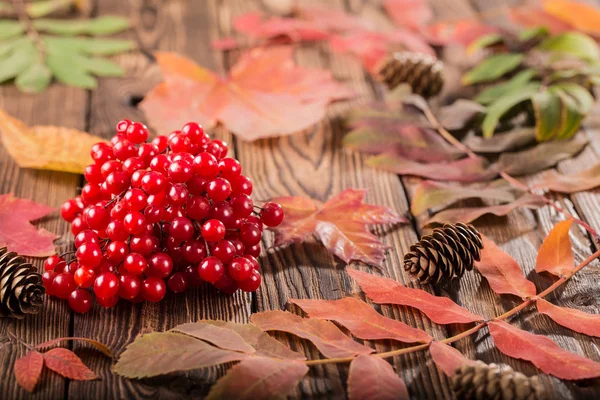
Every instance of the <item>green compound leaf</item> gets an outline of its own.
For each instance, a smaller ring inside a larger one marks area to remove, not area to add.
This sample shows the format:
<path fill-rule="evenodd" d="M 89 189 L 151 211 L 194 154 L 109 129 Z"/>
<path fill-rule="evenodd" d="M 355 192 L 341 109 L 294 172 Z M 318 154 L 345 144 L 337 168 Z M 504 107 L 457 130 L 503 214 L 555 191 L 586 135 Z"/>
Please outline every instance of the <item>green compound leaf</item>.
<path fill-rule="evenodd" d="M 536 119 L 536 137 L 538 141 L 545 141 L 554 139 L 561 127 L 562 109 L 562 103 L 560 97 L 548 90 L 544 90 L 535 94 L 531 97 Z"/>
<path fill-rule="evenodd" d="M 19 90 L 25 93 L 39 93 L 46 89 L 49 85 L 52 79 L 52 72 L 47 66 L 40 62 L 36 62 L 23 71 L 16 77 L 15 82 L 16 85 Z"/>
<path fill-rule="evenodd" d="M 22 35 L 25 31 L 24 27 L 21 23 L 17 21 L 7 20 L 0 20 L 0 40 L 8 39 Z"/>
<path fill-rule="evenodd" d="M 530 99 L 539 89 L 540 85 L 539 83 L 532 82 L 522 87 L 512 91 L 499 98 L 488 107 L 488 112 L 482 123 L 483 137 L 488 138 L 493 136 L 496 127 L 502 116 L 515 106 Z"/>
<path fill-rule="evenodd" d="M 574 56 L 586 60 L 596 60 L 600 59 L 600 48 L 594 39 L 580 32 L 568 32 L 563 34 L 551 37 L 545 40 L 537 46 L 538 49 L 552 52 Z"/>
<path fill-rule="evenodd" d="M 487 58 L 482 62 L 463 76 L 462 81 L 463 85 L 469 85 L 477 83 L 493 81 L 514 70 L 524 61 L 526 55 L 520 54 L 500 54 L 496 55 L 493 55 Z"/>
<path fill-rule="evenodd" d="M 117 39 L 89 38 L 81 37 L 82 38 L 58 37 L 49 36 L 42 38 L 48 47 L 53 48 L 69 49 L 74 52 L 79 52 L 91 55 L 103 55 L 105 56 L 117 54 L 132 50 L 136 47 L 135 43 L 131 40 Z"/>
<path fill-rule="evenodd" d="M 38 60 L 39 54 L 33 44 L 29 41 L 20 46 L 15 47 L 5 57 L 0 60 L 0 83 L 1 83 L 14 78 L 23 71 Z"/>
<path fill-rule="evenodd" d="M 105 16 L 100 18 L 80 20 L 56 19 L 39 19 L 34 21 L 34 26 L 37 30 L 59 35 L 69 36 L 82 35 L 87 35 L 98 36 L 114 34 L 128 29 L 130 25 L 129 20 L 126 18 L 115 16 Z"/>
<path fill-rule="evenodd" d="M 474 100 L 482 104 L 487 105 L 513 91 L 517 91 L 525 85 L 532 81 L 532 80 L 537 74 L 535 70 L 531 69 L 527 69 L 520 72 L 508 81 L 497 84 L 482 91 Z"/>

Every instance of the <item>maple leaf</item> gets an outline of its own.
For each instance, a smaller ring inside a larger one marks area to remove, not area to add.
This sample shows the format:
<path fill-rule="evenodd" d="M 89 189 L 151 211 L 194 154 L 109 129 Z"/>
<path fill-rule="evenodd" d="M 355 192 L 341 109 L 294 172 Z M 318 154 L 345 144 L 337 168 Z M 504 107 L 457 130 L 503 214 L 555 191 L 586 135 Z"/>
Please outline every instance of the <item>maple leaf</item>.
<path fill-rule="evenodd" d="M 286 216 L 282 224 L 275 229 L 275 247 L 298 241 L 302 241 L 315 233 L 322 243 L 338 257 L 347 263 L 354 261 L 361 261 L 374 266 L 380 266 L 384 259 L 384 251 L 387 247 L 379 239 L 368 230 L 367 225 L 372 224 L 390 224 L 408 221 L 386 207 L 364 204 L 363 201 L 367 190 L 347 189 L 330 199 L 324 204 L 307 198 L 294 196 L 278 197 L 271 200 L 282 205 Z"/>
<path fill-rule="evenodd" d="M 434 340 L 429 347 L 430 354 L 435 364 L 448 376 L 453 376 L 458 368 L 462 365 L 469 364 L 476 365 L 476 361 L 468 359 L 457 349 L 446 344 Z"/>
<path fill-rule="evenodd" d="M 25 199 L 14 198 L 12 194 L 0 195 L 0 247 L 5 246 L 10 250 L 22 255 L 34 257 L 43 257 L 51 255 L 55 253 L 53 242 L 58 236 L 42 228 L 37 229 L 28 221 L 33 221 L 41 218 L 54 210 L 53 208 Z"/>
<path fill-rule="evenodd" d="M 89 151 L 92 145 L 99 142 L 104 142 L 104 139 L 75 129 L 53 126 L 37 126 L 29 127 L 21 121 L 8 115 L 0 109 L 0 132 L 3 145 L 11 156 L 20 167 L 76 173 L 83 173 L 85 167 L 92 162 Z"/>
<path fill-rule="evenodd" d="M 34 350 L 28 352 L 26 355 L 16 360 L 14 366 L 14 372 L 17 383 L 24 389 L 30 392 L 34 390 L 36 385 L 40 378 L 44 363 L 44 357 L 38 352 Z"/>
<path fill-rule="evenodd" d="M 548 316 L 557 323 L 574 331 L 596 337 L 600 337 L 600 314 L 590 314 L 579 310 L 556 306 L 543 299 L 537 299 L 536 302 L 537 308 L 539 312 Z"/>
<path fill-rule="evenodd" d="M 405 383 L 394 371 L 393 367 L 386 361 L 376 356 L 360 355 L 351 362 L 348 377 L 348 394 L 349 400 L 408 400 L 410 397 Z"/>
<path fill-rule="evenodd" d="M 165 80 L 152 90 L 140 105 L 154 128 L 163 133 L 178 129 L 190 120 L 197 121 L 209 128 L 220 122 L 244 140 L 253 140 L 281 135 L 288 135 L 310 127 L 324 118 L 327 104 L 334 100 L 349 97 L 352 92 L 333 79 L 329 71 L 295 66 L 293 59 L 293 49 L 289 47 L 256 48 L 244 54 L 233 68 L 228 76 L 224 78 L 184 57 L 175 53 L 161 52 L 154 54 Z"/>
<path fill-rule="evenodd" d="M 85 365 L 77 355 L 70 350 L 63 348 L 54 348 L 42 354 L 46 367 L 67 378 L 78 380 L 92 380 L 97 379 L 96 374 L 87 367 Z"/>
<path fill-rule="evenodd" d="M 542 179 L 534 184 L 532 188 L 537 189 L 542 188 L 558 192 L 570 194 L 593 189 L 600 186 L 600 163 L 588 169 L 574 174 L 564 175 L 560 174 L 553 170 L 549 171 Z"/>
<path fill-rule="evenodd" d="M 574 258 L 569 233 L 573 220 L 566 220 L 557 223 L 544 240 L 538 252 L 535 269 L 537 273 L 548 272 L 557 276 L 563 276 L 570 272 L 574 267 Z"/>

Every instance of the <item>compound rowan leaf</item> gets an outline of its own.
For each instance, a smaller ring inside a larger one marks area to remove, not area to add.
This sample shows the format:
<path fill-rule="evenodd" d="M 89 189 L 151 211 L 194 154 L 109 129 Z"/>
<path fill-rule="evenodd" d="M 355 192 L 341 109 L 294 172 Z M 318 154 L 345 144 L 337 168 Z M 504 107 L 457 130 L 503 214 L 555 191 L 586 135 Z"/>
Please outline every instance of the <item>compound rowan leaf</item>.
<path fill-rule="evenodd" d="M 45 365 L 50 369 L 59 374 L 67 378 L 75 380 L 93 380 L 98 378 L 95 373 L 88 368 L 75 353 L 70 350 L 63 348 L 54 348 L 42 354 L 43 356 Z"/>
<path fill-rule="evenodd" d="M 303 240 L 315 233 L 322 243 L 338 257 L 347 263 L 354 261 L 361 261 L 374 266 L 380 266 L 384 258 L 385 245 L 367 229 L 369 224 L 391 224 L 407 221 L 387 207 L 364 204 L 363 201 L 367 190 L 348 189 L 329 199 L 325 204 L 307 198 L 294 196 L 279 197 L 271 200 L 283 206 L 286 217 L 281 225 L 275 228 L 275 247 Z"/>
<path fill-rule="evenodd" d="M 242 361 L 228 370 L 226 374 L 215 383 L 207 397 L 207 400 L 229 399 L 252 400 L 283 398 L 290 392 L 307 373 L 309 369 L 307 365 L 301 361 L 277 359 L 262 357 L 253 357 Z"/>
<path fill-rule="evenodd" d="M 577 332 L 596 337 L 600 337 L 600 314 L 590 314 L 579 310 L 557 306 L 543 299 L 538 299 L 536 302 L 537 308 L 539 312 L 548 316 L 557 323 L 565 327 Z"/>
<path fill-rule="evenodd" d="M 176 326 L 171 331 L 182 333 L 211 343 L 223 349 L 237 351 L 250 354 L 254 353 L 255 349 L 246 342 L 243 337 L 236 332 L 225 327 L 221 327 L 202 321 L 194 323 L 188 323 Z"/>
<path fill-rule="evenodd" d="M 520 297 L 524 299 L 536 295 L 536 286 L 525 277 L 521 268 L 516 260 L 506 253 L 492 241 L 486 237 L 482 235 L 483 247 L 480 254 L 480 261 L 475 261 L 475 267 L 486 279 L 494 292 L 501 294 L 512 294 Z"/>
<path fill-rule="evenodd" d="M 30 351 L 24 356 L 16 360 L 14 366 L 14 372 L 16 381 L 21 387 L 29 392 L 33 392 L 38 381 L 41 375 L 44 363 L 44 357 L 38 352 L 34 350 Z"/>
<path fill-rule="evenodd" d="M 349 400 L 408 400 L 410 397 L 405 383 L 395 372 L 392 366 L 386 361 L 379 357 L 367 355 L 359 355 L 350 364 L 348 379 L 348 394 Z"/>
<path fill-rule="evenodd" d="M 488 326 L 491 334 L 498 349 L 508 356 L 529 361 L 545 373 L 564 379 L 571 380 L 593 378 L 600 376 L 600 363 L 591 360 L 576 354 L 571 353 L 559 347 L 555 342 L 544 336 L 527 332 L 512 326 L 504 321 L 491 321 Z"/>
<path fill-rule="evenodd" d="M 463 76 L 462 81 L 463 85 L 471 85 L 477 83 L 492 81 L 497 79 L 517 68 L 524 60 L 525 56 L 521 54 L 514 54 L 507 53 L 494 55 L 487 58 Z"/>
<path fill-rule="evenodd" d="M 541 188 L 563 193 L 575 193 L 593 189 L 600 186 L 600 163 L 588 169 L 577 173 L 566 175 L 560 174 L 552 169 L 539 181 L 533 185 L 534 190 Z"/>
<path fill-rule="evenodd" d="M 543 242 L 539 250 L 537 257 L 535 270 L 539 273 L 544 272 L 548 272 L 557 276 L 561 276 L 570 272 L 574 267 L 574 256 L 571 243 L 569 236 L 569 232 L 572 225 L 572 220 L 566 220 L 558 223 L 553 228 Z"/>
<path fill-rule="evenodd" d="M 434 363 L 449 377 L 453 376 L 459 367 L 466 364 L 474 364 L 477 362 L 467 358 L 457 349 L 449 345 L 436 341 L 435 341 L 430 344 L 429 350 Z"/>
<path fill-rule="evenodd" d="M 280 331 L 290 333 L 312 342 L 323 355 L 329 358 L 338 358 L 351 357 L 361 354 L 368 354 L 374 351 L 374 350 L 355 341 L 346 335 L 337 327 L 332 322 L 317 319 L 303 318 L 288 312 L 275 310 L 277 311 L 268 311 L 252 314 L 251 321 L 260 328 L 265 331 Z"/>
<path fill-rule="evenodd" d="M 377 312 L 373 307 L 358 299 L 349 297 L 336 300 L 311 300 L 289 299 L 290 302 L 297 305 L 312 318 L 335 321 L 346 328 L 356 337 L 367 340 L 390 339 L 408 343 L 423 342 L 428 342 L 432 339 L 426 332 L 409 326 L 400 321 L 385 317 Z"/>
<path fill-rule="evenodd" d="M 590 4 L 586 4 L 582 2 L 570 0 L 543 0 L 542 5 L 544 12 L 570 25 L 574 28 L 581 31 L 592 34 L 600 34 L 600 10 Z"/>
<path fill-rule="evenodd" d="M 155 55 L 165 80 L 147 95 L 141 105 L 152 126 L 161 132 L 168 132 L 183 126 L 187 121 L 194 120 L 206 126 L 222 123 L 242 139 L 251 141 L 261 138 L 291 134 L 310 127 L 324 118 L 327 104 L 334 100 L 348 97 L 352 92 L 333 79 L 329 71 L 301 67 L 294 64 L 292 48 L 288 47 L 255 48 L 243 55 L 227 77 L 223 78 L 211 71 L 176 53 L 160 52 Z"/>
<path fill-rule="evenodd" d="M 21 121 L 8 115 L 0 109 L 0 133 L 3 145 L 11 156 L 20 167 L 27 168 L 61 171 L 82 174 L 86 166 L 92 162 L 89 152 L 90 147 L 96 143 L 105 141 L 104 139 L 75 129 L 55 126 L 28 126 Z"/>
<path fill-rule="evenodd" d="M 11 194 L 0 195 L 0 247 L 6 246 L 10 250 L 22 255 L 34 257 L 43 257 L 51 255 L 55 253 L 53 242 L 58 236 L 42 228 L 36 229 L 29 221 L 37 220 L 45 216 L 54 210 L 54 209 L 45 205 L 25 199 L 16 198 Z"/>
<path fill-rule="evenodd" d="M 349 269 L 347 272 L 356 282 L 367 296 L 374 302 L 378 304 L 393 304 L 413 307 L 419 310 L 433 321 L 439 324 L 466 323 L 474 322 L 483 320 L 483 317 L 474 314 L 455 303 L 450 298 L 436 296 L 419 289 L 408 288 L 398 282 L 391 279 L 380 277 L 353 269 Z"/>

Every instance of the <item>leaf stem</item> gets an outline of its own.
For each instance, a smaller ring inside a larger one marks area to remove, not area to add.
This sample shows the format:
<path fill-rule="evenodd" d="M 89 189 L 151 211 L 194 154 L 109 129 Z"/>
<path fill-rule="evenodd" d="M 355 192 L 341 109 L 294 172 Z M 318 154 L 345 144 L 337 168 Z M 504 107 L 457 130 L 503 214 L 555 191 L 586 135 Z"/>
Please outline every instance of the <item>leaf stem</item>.
<path fill-rule="evenodd" d="M 25 27 L 28 36 L 33 42 L 40 53 L 41 58 L 44 59 L 46 54 L 46 49 L 44 44 L 28 13 L 26 5 L 24 0 L 11 0 L 13 4 L 17 14 L 19 20 Z"/>

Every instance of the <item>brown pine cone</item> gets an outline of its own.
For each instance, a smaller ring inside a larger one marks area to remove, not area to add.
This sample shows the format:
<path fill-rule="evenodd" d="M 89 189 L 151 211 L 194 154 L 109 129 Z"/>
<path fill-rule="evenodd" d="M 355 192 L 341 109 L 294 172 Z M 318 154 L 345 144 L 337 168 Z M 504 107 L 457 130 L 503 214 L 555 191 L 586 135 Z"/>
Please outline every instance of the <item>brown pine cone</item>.
<path fill-rule="evenodd" d="M 507 366 L 502 368 L 494 364 L 486 364 L 478 360 L 474 365 L 462 365 L 452 377 L 452 386 L 456 400 L 541 400 L 546 398 L 543 387 L 537 377 L 530 378 L 521 373 L 515 371 L 511 368 Z"/>
<path fill-rule="evenodd" d="M 8 317 L 20 319 L 24 318 L 26 314 L 35 314 L 39 312 L 43 303 L 45 290 L 43 285 L 41 276 L 33 265 L 25 262 L 25 259 L 14 252 L 9 252 L 6 247 L 0 248 L 0 317 Z"/>
<path fill-rule="evenodd" d="M 471 270 L 475 261 L 480 261 L 480 251 L 483 247 L 480 233 L 471 225 L 458 223 L 456 224 L 447 224 L 440 228 L 434 229 L 431 235 L 423 236 L 420 241 L 412 245 L 404 258 L 404 269 L 418 278 L 421 283 L 437 283 L 444 279 L 449 281 L 462 276 L 466 270 Z"/>
<path fill-rule="evenodd" d="M 428 54 L 409 52 L 399 52 L 383 62 L 376 70 L 375 76 L 379 81 L 384 83 L 391 89 L 403 83 L 408 84 L 412 89 L 413 93 L 420 95 L 425 98 L 431 97 L 439 94 L 444 84 L 442 75 L 443 67 L 443 63 L 436 58 Z"/>

